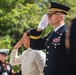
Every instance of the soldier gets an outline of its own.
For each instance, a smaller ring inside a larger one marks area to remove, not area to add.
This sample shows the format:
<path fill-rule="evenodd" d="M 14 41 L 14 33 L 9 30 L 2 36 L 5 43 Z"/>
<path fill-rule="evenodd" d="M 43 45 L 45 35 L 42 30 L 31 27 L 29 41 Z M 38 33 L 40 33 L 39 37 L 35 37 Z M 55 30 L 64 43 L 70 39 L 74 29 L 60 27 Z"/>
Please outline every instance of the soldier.
<path fill-rule="evenodd" d="M 9 49 L 0 49 L 0 75 L 13 75 L 14 73 L 14 72 L 11 65 L 7 62 L 6 63 L 6 58 L 8 50 Z"/>
<path fill-rule="evenodd" d="M 32 30 L 30 31 L 31 45 L 30 47 L 33 49 L 39 49 L 37 50 L 42 49 L 46 49 L 46 64 L 44 70 L 44 75 L 72 75 L 72 71 L 70 71 L 70 65 L 66 52 L 66 48 L 65 50 L 63 45 L 64 43 L 64 39 L 65 35 L 64 35 L 66 31 L 65 19 L 68 12 L 70 8 L 68 6 L 53 2 L 50 2 L 50 7 L 48 13 L 44 15 L 38 26 L 37 30 Z M 54 26 L 54 30 L 47 35 L 46 37 L 42 38 L 41 37 L 41 33 L 44 28 L 48 25 L 49 22 L 49 24 Z"/>
<path fill-rule="evenodd" d="M 43 68 L 44 70 L 46 56 L 44 52 L 43 51 L 35 50 L 30 48 L 30 39 L 29 34 L 28 34 L 31 29 L 32 28 L 28 29 L 30 28 L 26 29 L 25 28 L 24 33 L 22 37 L 14 47 L 11 53 L 10 58 L 10 63 L 13 65 L 17 65 L 21 64 L 21 69 L 22 75 L 42 75 L 43 73 Z M 23 51 L 21 55 L 18 55 L 18 51 L 19 49 L 22 45 L 28 50 Z"/>

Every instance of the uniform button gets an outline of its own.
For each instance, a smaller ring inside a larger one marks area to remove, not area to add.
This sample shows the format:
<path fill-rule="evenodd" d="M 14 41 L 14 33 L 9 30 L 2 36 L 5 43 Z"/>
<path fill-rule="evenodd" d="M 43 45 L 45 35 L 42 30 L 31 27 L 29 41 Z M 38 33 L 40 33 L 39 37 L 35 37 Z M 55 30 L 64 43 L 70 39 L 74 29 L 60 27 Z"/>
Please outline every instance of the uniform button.
<path fill-rule="evenodd" d="M 54 45 L 57 46 L 56 42 Z"/>
<path fill-rule="evenodd" d="M 50 44 L 55 44 L 53 42 Z"/>
<path fill-rule="evenodd" d="M 59 39 L 62 37 L 58 36 Z"/>
<path fill-rule="evenodd" d="M 49 54 L 49 52 L 46 53 Z"/>
<path fill-rule="evenodd" d="M 56 48 L 55 46 L 54 48 Z"/>
<path fill-rule="evenodd" d="M 49 48 L 49 46 L 46 47 Z"/>
<path fill-rule="evenodd" d="M 62 35 L 62 33 L 59 34 Z"/>
<path fill-rule="evenodd" d="M 57 44 L 60 45 L 60 43 Z"/>
<path fill-rule="evenodd" d="M 48 61 L 48 58 L 45 59 Z"/>
<path fill-rule="evenodd" d="M 47 64 L 44 66 L 47 67 Z"/>
<path fill-rule="evenodd" d="M 46 40 L 48 41 L 48 37 Z"/>

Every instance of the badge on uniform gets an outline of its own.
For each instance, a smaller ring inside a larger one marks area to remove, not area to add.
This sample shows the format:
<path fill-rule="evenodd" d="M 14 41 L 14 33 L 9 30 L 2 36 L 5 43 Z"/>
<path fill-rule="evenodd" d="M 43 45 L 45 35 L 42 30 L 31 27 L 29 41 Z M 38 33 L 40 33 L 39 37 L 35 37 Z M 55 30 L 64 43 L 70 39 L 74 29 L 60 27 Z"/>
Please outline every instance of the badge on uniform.
<path fill-rule="evenodd" d="M 56 48 L 59 44 L 60 46 L 60 38 L 61 40 L 60 36 L 58 37 L 53 39 L 54 48 Z"/>
<path fill-rule="evenodd" d="M 60 38 L 54 38 L 53 40 L 53 44 L 54 43 L 60 42 Z"/>

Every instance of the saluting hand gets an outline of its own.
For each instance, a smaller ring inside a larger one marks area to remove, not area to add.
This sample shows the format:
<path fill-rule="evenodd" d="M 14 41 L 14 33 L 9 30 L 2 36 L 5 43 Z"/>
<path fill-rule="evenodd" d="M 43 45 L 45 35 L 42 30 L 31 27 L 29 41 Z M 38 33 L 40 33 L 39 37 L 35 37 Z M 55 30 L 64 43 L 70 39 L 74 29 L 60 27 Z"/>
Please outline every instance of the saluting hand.
<path fill-rule="evenodd" d="M 48 15 L 46 14 L 44 14 L 40 22 L 39 23 L 37 30 L 39 29 L 40 31 L 40 29 L 43 30 L 47 27 L 48 23 Z"/>
<path fill-rule="evenodd" d="M 21 47 L 23 43 L 23 36 L 17 43 L 14 47 L 14 49 L 17 49 Z"/>

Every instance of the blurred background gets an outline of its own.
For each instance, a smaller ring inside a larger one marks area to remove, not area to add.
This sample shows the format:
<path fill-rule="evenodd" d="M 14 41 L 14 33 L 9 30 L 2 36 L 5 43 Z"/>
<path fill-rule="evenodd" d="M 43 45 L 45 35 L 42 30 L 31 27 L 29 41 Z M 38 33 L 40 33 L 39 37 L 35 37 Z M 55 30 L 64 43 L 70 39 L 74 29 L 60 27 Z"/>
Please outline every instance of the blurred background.
<path fill-rule="evenodd" d="M 36 28 L 37 28 L 37 26 L 43 15 L 48 12 L 49 4 L 50 1 L 52 1 L 64 4 L 70 6 L 71 9 L 68 14 L 66 19 L 66 23 L 67 25 L 69 18 L 70 20 L 71 15 L 74 15 L 76 12 L 76 0 L 0 0 L 0 49 L 8 49 L 10 50 L 7 57 L 7 61 L 9 61 L 11 51 L 14 46 L 22 36 L 23 32 L 24 29 L 27 28 L 31 28 L 29 27 Z M 43 32 L 42 36 L 46 36 L 53 28 L 53 27 L 48 25 L 48 26 Z M 24 47 L 21 47 L 19 51 L 19 54 L 21 54 L 24 49 Z M 16 66 L 14 66 L 15 71 L 18 71 L 18 67 Z"/>

